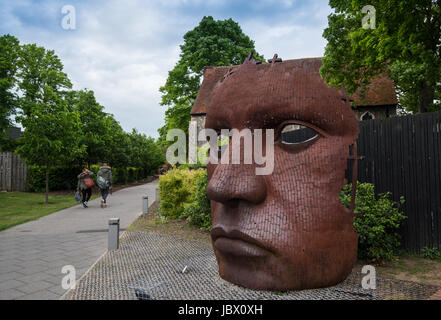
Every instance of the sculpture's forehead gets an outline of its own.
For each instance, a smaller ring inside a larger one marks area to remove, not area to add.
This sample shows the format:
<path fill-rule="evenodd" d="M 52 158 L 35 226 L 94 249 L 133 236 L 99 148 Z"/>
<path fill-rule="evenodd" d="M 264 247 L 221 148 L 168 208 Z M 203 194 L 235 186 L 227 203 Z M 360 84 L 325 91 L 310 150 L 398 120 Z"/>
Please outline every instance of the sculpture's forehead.
<path fill-rule="evenodd" d="M 260 128 L 271 127 L 279 122 L 287 120 L 299 120 L 312 123 L 332 133 L 341 134 L 354 131 L 357 124 L 353 111 L 342 99 L 342 95 L 339 90 L 327 86 L 321 78 L 319 72 L 321 61 L 316 58 L 311 61 L 294 60 L 281 63 L 242 66 L 224 79 L 215 86 L 210 103 L 207 109 L 207 127 L 217 127 L 221 126 Z"/>

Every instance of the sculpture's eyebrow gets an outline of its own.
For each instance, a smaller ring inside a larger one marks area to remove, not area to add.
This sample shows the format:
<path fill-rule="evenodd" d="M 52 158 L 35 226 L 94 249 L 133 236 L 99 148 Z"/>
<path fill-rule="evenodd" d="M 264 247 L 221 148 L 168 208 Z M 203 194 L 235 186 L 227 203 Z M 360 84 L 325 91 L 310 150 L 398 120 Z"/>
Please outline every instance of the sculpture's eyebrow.
<path fill-rule="evenodd" d="M 334 127 L 336 121 L 329 117 L 329 113 L 317 110 L 316 107 L 307 105 L 299 107 L 285 104 L 278 105 L 272 104 L 274 105 L 269 105 L 253 107 L 247 113 L 247 118 L 245 121 L 248 127 L 253 128 L 260 128 L 264 129 L 273 128 L 277 128 L 282 123 L 291 120 L 304 123 L 305 125 L 310 124 L 326 132 Z M 228 117 L 230 121 L 238 116 L 228 112 Z"/>

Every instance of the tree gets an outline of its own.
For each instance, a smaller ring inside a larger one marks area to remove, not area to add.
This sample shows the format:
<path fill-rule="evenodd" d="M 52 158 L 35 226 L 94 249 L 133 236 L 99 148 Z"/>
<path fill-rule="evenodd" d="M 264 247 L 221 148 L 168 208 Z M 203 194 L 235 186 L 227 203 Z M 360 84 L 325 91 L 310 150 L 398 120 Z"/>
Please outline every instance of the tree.
<path fill-rule="evenodd" d="M 153 138 L 144 136 L 145 134 L 138 133 L 136 129 L 133 129 L 129 135 L 130 143 L 130 166 L 141 168 L 147 173 L 149 173 L 156 169 L 158 169 L 165 159 L 159 145 L 155 142 Z"/>
<path fill-rule="evenodd" d="M 66 94 L 66 89 L 70 89 L 72 85 L 66 74 L 63 71 L 63 66 L 60 60 L 52 50 L 47 50 L 43 47 L 39 47 L 34 44 L 26 44 L 21 47 L 18 63 L 18 69 L 17 76 L 19 80 L 18 85 L 21 92 L 20 105 L 22 112 L 25 116 L 31 114 L 32 110 L 37 104 L 46 102 L 46 89 L 50 88 L 53 94 Z"/>
<path fill-rule="evenodd" d="M 96 100 L 93 91 L 85 89 L 80 91 L 73 91 L 69 92 L 69 102 L 73 111 L 77 112 L 80 116 L 81 128 L 81 136 L 79 140 L 80 145 L 84 145 L 86 149 L 83 159 L 80 159 L 82 163 L 86 162 L 88 165 L 102 161 L 109 156 L 107 151 L 109 142 L 112 142 L 108 136 L 111 135 L 110 129 L 107 125 L 106 117 L 109 116 L 103 111 L 104 107 L 99 104 Z"/>
<path fill-rule="evenodd" d="M 81 131 L 79 114 L 69 109 L 68 103 L 66 99 L 67 92 L 62 89 L 71 89 L 71 84 L 65 73 L 61 62 L 54 52 L 34 45 L 23 45 L 20 50 L 17 75 L 20 92 L 19 100 L 21 111 L 17 119 L 25 129 L 21 143 L 16 152 L 23 156 L 28 163 L 45 167 L 46 171 L 46 193 L 45 202 L 48 203 L 49 181 L 49 170 L 51 166 L 70 163 L 84 152 L 84 148 L 80 147 L 79 142 Z"/>
<path fill-rule="evenodd" d="M 23 114 L 18 117 L 25 129 L 24 131 L 21 145 L 17 148 L 17 152 L 30 164 L 42 166 L 46 168 L 46 186 L 45 203 L 48 204 L 49 182 L 49 170 L 51 166 L 59 165 L 69 163 L 74 159 L 78 157 L 84 152 L 84 148 L 80 147 L 78 142 L 81 133 L 80 118 L 78 114 L 69 110 L 66 101 L 50 87 L 46 86 L 44 89 L 44 102 L 34 104 L 33 108 L 28 111 L 26 115 Z"/>
<path fill-rule="evenodd" d="M 166 123 L 164 127 L 159 130 L 161 136 L 161 140 L 164 141 L 164 136 L 170 128 L 179 128 L 187 132 L 190 119 L 190 110 L 197 96 L 203 74 L 203 68 L 206 66 L 211 66 L 234 65 L 241 64 L 251 51 L 255 51 L 254 42 L 246 35 L 242 31 L 238 23 L 231 19 L 225 20 L 215 20 L 210 16 L 204 16 L 198 26 L 184 35 L 184 42 L 180 47 L 181 50 L 180 59 L 173 69 L 169 73 L 165 85 L 160 88 L 162 95 L 161 105 L 170 106 L 166 113 Z M 263 56 L 255 54 L 255 59 L 263 61 Z"/>
<path fill-rule="evenodd" d="M 11 140 L 7 137 L 6 132 L 7 128 L 11 126 L 10 118 L 15 112 L 17 105 L 17 96 L 13 90 L 16 84 L 16 80 L 17 62 L 19 54 L 19 41 L 14 37 L 8 34 L 0 37 L 0 148 L 4 150 L 10 148 Z"/>
<path fill-rule="evenodd" d="M 328 26 L 322 35 L 328 40 L 322 67 L 320 71 L 322 76 L 329 85 L 339 87 L 343 84 L 350 95 L 358 89 L 363 93 L 367 90 L 367 85 L 373 77 L 383 73 L 389 74 L 394 81 L 398 91 L 400 104 L 410 111 L 426 112 L 440 109 L 441 77 L 441 15 L 440 0 L 377 0 L 368 2 L 375 10 L 375 26 L 363 27 L 362 22 L 368 14 L 361 11 L 366 1 L 356 0 L 352 1 L 338 0 L 330 0 L 330 6 L 336 11 L 328 16 Z M 374 13 L 371 6 L 370 13 Z"/>
<path fill-rule="evenodd" d="M 126 172 L 125 168 L 129 166 L 130 160 L 130 141 L 127 133 L 123 131 L 118 121 L 114 119 L 113 115 L 109 114 L 105 119 L 107 129 L 108 133 L 105 137 L 105 143 L 107 147 L 107 155 L 105 160 L 113 167 L 123 168 Z"/>

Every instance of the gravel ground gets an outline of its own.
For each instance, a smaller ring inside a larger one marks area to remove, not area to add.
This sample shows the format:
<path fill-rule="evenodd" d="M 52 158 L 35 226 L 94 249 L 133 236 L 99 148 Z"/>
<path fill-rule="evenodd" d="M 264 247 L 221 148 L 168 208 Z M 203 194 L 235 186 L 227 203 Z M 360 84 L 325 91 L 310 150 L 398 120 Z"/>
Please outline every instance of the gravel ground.
<path fill-rule="evenodd" d="M 427 299 L 440 289 L 439 287 L 419 284 L 414 282 L 377 278 L 377 290 L 365 290 L 361 288 L 362 275 L 359 266 L 355 268 L 349 277 L 341 284 L 328 288 L 298 291 L 292 291 L 283 293 L 252 290 L 237 286 L 223 280 L 218 276 L 216 260 L 211 246 L 208 242 L 197 239 L 190 239 L 168 234 L 161 234 L 150 231 L 126 231 L 121 238 L 119 250 L 106 253 L 96 264 L 77 284 L 76 289 L 69 292 L 62 298 L 70 300 L 132 300 L 136 299 L 153 300 L 183 300 L 192 299 L 196 300 L 251 299 L 292 300 L 309 299 L 313 300 L 322 299 L 331 300 L 338 299 L 359 300 L 408 299 Z"/>

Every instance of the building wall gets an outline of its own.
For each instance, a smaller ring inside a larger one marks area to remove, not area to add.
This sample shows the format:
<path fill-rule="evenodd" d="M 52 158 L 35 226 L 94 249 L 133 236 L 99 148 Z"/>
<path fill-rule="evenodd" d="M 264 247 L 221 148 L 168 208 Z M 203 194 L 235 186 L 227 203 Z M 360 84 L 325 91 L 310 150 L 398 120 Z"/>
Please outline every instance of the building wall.
<path fill-rule="evenodd" d="M 189 159 L 190 163 L 196 163 L 197 157 L 196 153 L 198 148 L 202 147 L 207 141 L 206 140 L 202 141 L 198 141 L 198 138 L 199 132 L 205 128 L 205 120 L 206 116 L 204 114 L 202 115 L 193 115 L 191 116 L 191 120 L 189 126 Z"/>
<path fill-rule="evenodd" d="M 394 105 L 387 105 L 383 106 L 375 106 L 359 107 L 353 108 L 358 120 L 361 120 L 361 118 L 366 112 L 370 112 L 373 115 L 374 119 L 382 119 L 394 116 L 396 116 L 396 106 Z"/>

